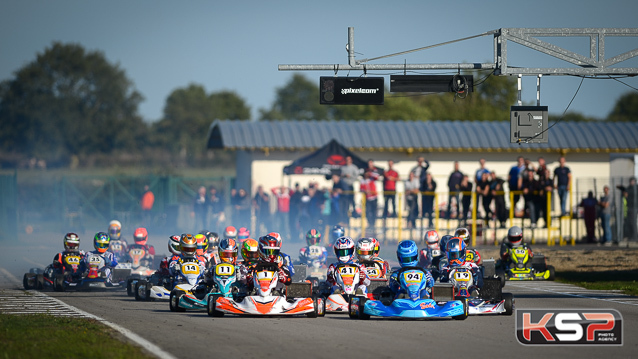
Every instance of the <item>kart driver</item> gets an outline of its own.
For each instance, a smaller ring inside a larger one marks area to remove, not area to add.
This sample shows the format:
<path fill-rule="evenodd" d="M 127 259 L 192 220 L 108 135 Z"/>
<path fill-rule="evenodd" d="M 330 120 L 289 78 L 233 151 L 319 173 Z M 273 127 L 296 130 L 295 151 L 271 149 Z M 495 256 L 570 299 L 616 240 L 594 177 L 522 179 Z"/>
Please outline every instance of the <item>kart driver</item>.
<path fill-rule="evenodd" d="M 135 230 L 134 235 L 134 241 L 136 242 L 128 247 L 128 248 L 130 254 L 131 249 L 137 249 L 135 248 L 143 249 L 145 252 L 144 257 L 140 260 L 141 265 L 149 268 L 153 265 L 155 250 L 153 246 L 147 246 L 148 235 L 148 231 L 144 228 L 140 227 Z"/>
<path fill-rule="evenodd" d="M 500 253 L 501 263 L 508 263 L 510 259 L 510 250 L 518 247 L 522 247 L 528 250 L 530 259 L 534 257 L 531 248 L 525 243 L 523 243 L 523 234 L 522 229 L 518 226 L 512 226 L 508 231 L 507 237 L 507 241 L 503 241 L 501 245 L 499 253 Z"/>
<path fill-rule="evenodd" d="M 397 258 L 401 268 L 406 268 L 414 267 L 422 269 L 425 274 L 425 279 L 426 285 L 420 294 L 420 298 L 429 298 L 431 289 L 430 288 L 434 286 L 434 279 L 431 274 L 430 271 L 422 267 L 416 267 L 419 263 L 419 252 L 417 244 L 411 240 L 405 240 L 400 242 L 397 248 Z M 396 297 L 405 292 L 401 287 L 398 276 L 403 271 L 400 269 L 393 272 L 390 277 L 389 284 L 390 289 Z"/>
<path fill-rule="evenodd" d="M 316 229 L 310 229 L 306 235 L 307 246 L 300 249 L 299 254 L 299 261 L 303 264 L 312 265 L 313 261 L 318 261 L 322 266 L 326 264 L 327 256 L 327 252 L 326 248 L 321 245 L 321 240 L 322 236 L 321 232 Z"/>
<path fill-rule="evenodd" d="M 359 263 L 366 268 L 366 271 L 369 276 L 375 278 L 386 278 L 389 266 L 387 262 L 380 258 L 374 256 L 375 250 L 375 241 L 378 243 L 375 238 L 360 238 L 356 244 L 356 255 Z"/>
<path fill-rule="evenodd" d="M 477 249 L 470 249 L 470 231 L 466 228 L 457 228 L 453 236 L 453 237 L 457 237 L 462 239 L 465 243 L 466 249 L 466 254 L 468 257 L 468 261 L 471 261 L 480 266 L 482 262 L 480 254 Z"/>
<path fill-rule="evenodd" d="M 110 239 L 109 251 L 111 251 L 119 262 L 123 262 L 127 261 L 128 253 L 128 243 L 121 235 L 121 224 L 118 220 L 114 220 L 109 223 L 108 232 Z"/>
<path fill-rule="evenodd" d="M 441 282 L 449 282 L 449 276 L 451 271 L 455 268 L 463 267 L 470 270 L 474 278 L 474 285 L 480 289 L 483 285 L 483 276 L 481 271 L 477 264 L 472 261 L 468 261 L 466 257 L 466 248 L 465 243 L 461 238 L 453 237 L 447 243 L 446 253 L 447 261 L 441 268 L 440 279 Z"/>
<path fill-rule="evenodd" d="M 56 274 L 64 274 L 65 269 L 71 269 L 73 276 L 80 276 L 86 271 L 86 264 L 82 259 L 84 256 L 84 252 L 79 250 L 80 239 L 78 235 L 74 233 L 67 233 L 63 240 L 65 250 L 62 252 L 55 255 L 52 264 Z"/>
<path fill-rule="evenodd" d="M 112 269 L 116 267 L 118 262 L 113 253 L 108 250 L 110 242 L 110 238 L 108 234 L 103 232 L 98 232 L 94 237 L 93 242 L 95 250 L 89 252 L 85 254 L 84 259 L 87 269 L 90 265 L 91 257 L 98 256 L 102 258 L 104 262 L 104 267 L 97 269 L 103 272 L 106 278 L 105 284 L 109 285 L 112 284 Z"/>
<path fill-rule="evenodd" d="M 444 258 L 444 253 L 441 249 L 439 243 L 439 236 L 436 230 L 431 230 L 426 232 L 425 237 L 426 247 L 419 251 L 419 261 L 418 265 L 425 269 L 431 270 L 433 273 L 433 277 L 438 277 L 439 266 L 442 258 Z"/>
<path fill-rule="evenodd" d="M 370 285 L 370 280 L 367 274 L 366 268 L 362 265 L 355 262 L 355 243 L 350 237 L 344 236 L 336 240 L 333 246 L 334 251 L 337 258 L 337 262 L 330 265 L 327 272 L 327 282 L 331 287 L 330 294 L 339 293 L 342 289 L 338 284 L 335 278 L 335 271 L 338 265 L 343 264 L 347 264 L 354 265 L 359 267 L 359 277 L 354 279 L 358 280 L 357 286 L 365 295 L 367 292 L 367 286 Z"/>

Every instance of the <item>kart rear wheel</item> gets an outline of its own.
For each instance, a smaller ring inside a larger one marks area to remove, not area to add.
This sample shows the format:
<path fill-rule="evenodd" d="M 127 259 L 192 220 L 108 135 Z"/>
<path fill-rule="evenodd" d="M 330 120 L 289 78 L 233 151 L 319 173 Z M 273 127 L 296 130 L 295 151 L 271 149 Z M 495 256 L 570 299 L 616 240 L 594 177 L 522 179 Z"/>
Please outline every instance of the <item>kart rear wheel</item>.
<path fill-rule="evenodd" d="M 549 273 L 548 280 L 550 281 L 554 281 L 555 279 L 555 267 L 551 265 L 549 265 L 547 266 Z"/>
<path fill-rule="evenodd" d="M 207 310 L 208 315 L 212 317 L 223 317 L 225 313 L 220 311 L 216 310 L 216 302 L 219 297 L 222 295 L 218 295 L 214 294 L 216 295 L 211 295 L 208 297 Z"/>
<path fill-rule="evenodd" d="M 513 315 L 513 310 L 514 298 L 512 294 L 510 293 L 503 293 L 502 297 L 505 300 L 504 305 L 505 312 L 502 314 L 509 316 Z"/>
<path fill-rule="evenodd" d="M 133 283 L 133 279 L 132 278 L 128 278 L 130 279 L 127 279 L 127 295 L 129 296 L 133 296 L 135 295 Z"/>
<path fill-rule="evenodd" d="M 60 292 L 65 291 L 64 280 L 64 279 L 63 275 L 56 275 L 54 279 L 54 284 L 53 282 L 54 287 L 54 291 L 56 291 Z"/>
<path fill-rule="evenodd" d="M 459 320 L 464 320 L 468 317 L 469 309 L 468 299 L 464 297 L 458 297 L 454 300 L 460 300 L 463 304 L 463 309 L 464 313 L 460 315 L 452 317 L 454 318 L 452 319 Z"/>
<path fill-rule="evenodd" d="M 140 280 L 135 283 L 134 295 L 136 301 L 150 301 L 150 294 L 149 283 L 145 280 Z"/>
<path fill-rule="evenodd" d="M 312 298 L 313 302 L 313 306 L 314 308 L 313 312 L 306 313 L 306 316 L 310 318 L 316 318 L 319 316 L 322 309 L 325 316 L 325 308 L 321 309 L 322 298 L 320 297 L 314 297 Z"/>
<path fill-rule="evenodd" d="M 38 290 L 42 290 L 44 286 L 44 278 L 43 274 L 37 274 L 36 277 L 36 283 L 35 283 L 37 291 Z"/>
<path fill-rule="evenodd" d="M 170 311 L 175 312 L 184 312 L 186 308 L 183 308 L 179 307 L 179 302 L 181 298 L 185 293 L 184 291 L 180 290 L 172 290 L 170 296 L 169 305 Z"/>
<path fill-rule="evenodd" d="M 505 271 L 501 269 L 497 269 L 499 270 L 496 270 L 496 275 L 499 279 L 501 284 L 501 287 L 503 287 L 505 286 L 506 276 Z"/>
<path fill-rule="evenodd" d="M 25 290 L 27 290 L 31 289 L 29 282 L 34 275 L 29 273 L 25 273 L 23 277 L 23 286 Z"/>

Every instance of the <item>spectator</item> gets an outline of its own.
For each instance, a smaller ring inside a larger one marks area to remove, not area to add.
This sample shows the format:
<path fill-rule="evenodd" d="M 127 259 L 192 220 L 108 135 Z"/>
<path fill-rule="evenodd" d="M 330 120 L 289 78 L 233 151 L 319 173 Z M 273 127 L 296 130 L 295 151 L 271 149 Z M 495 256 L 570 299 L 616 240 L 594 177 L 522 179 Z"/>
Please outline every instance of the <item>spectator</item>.
<path fill-rule="evenodd" d="M 561 156 L 559 159 L 559 166 L 554 171 L 554 178 L 556 183 L 555 187 L 557 188 L 560 201 L 561 212 L 561 216 L 565 216 L 569 213 L 566 211 L 566 207 L 568 199 L 568 194 L 570 190 L 571 182 L 571 173 L 569 168 L 565 166 L 565 157 Z"/>
<path fill-rule="evenodd" d="M 538 209 L 539 217 L 544 219 L 546 228 L 548 223 L 547 216 L 551 213 L 548 213 L 548 193 L 551 193 L 553 190 L 553 180 L 551 179 L 549 169 L 544 165 L 544 173 L 540 174 L 538 180 L 539 184 L 539 188 L 540 192 Z M 538 175 L 539 170 L 535 171 Z"/>
<path fill-rule="evenodd" d="M 414 173 L 417 180 L 419 180 L 420 186 L 420 191 L 425 193 L 425 187 L 424 183 L 426 178 L 427 171 L 429 167 L 429 162 L 423 157 L 421 156 L 417 158 L 417 165 L 409 171 Z M 426 199 L 424 193 L 421 196 L 422 203 Z M 416 204 L 417 216 L 419 212 L 418 204 L 418 200 Z"/>
<path fill-rule="evenodd" d="M 150 189 L 149 185 L 144 185 L 144 192 L 141 198 L 140 204 L 142 213 L 143 226 L 147 228 L 151 228 L 151 213 L 154 203 L 154 194 Z"/>
<path fill-rule="evenodd" d="M 610 190 L 606 184 L 603 189 L 604 193 L 600 200 L 598 204 L 600 208 L 600 214 L 602 225 L 603 231 L 603 235 L 599 242 L 603 245 L 611 244 L 612 238 L 611 228 L 610 224 L 611 214 L 611 197 L 609 192 Z"/>
<path fill-rule="evenodd" d="M 522 173 L 525 168 L 525 159 L 520 155 L 517 159 L 517 164 L 510 169 L 508 176 L 508 183 L 510 192 L 521 191 L 523 178 Z M 515 207 L 518 202 L 520 198 L 520 194 L 516 192 L 513 196 L 513 200 L 511 206 Z"/>
<path fill-rule="evenodd" d="M 390 160 L 388 162 L 388 170 L 384 172 L 383 188 L 384 192 L 384 207 L 383 216 L 384 218 L 391 217 L 396 217 L 396 204 L 395 200 L 396 192 L 396 183 L 399 178 L 398 174 L 393 168 L 394 161 Z M 392 212 L 389 211 L 389 206 L 390 202 L 392 205 Z"/>
<path fill-rule="evenodd" d="M 275 215 L 275 219 L 276 225 L 279 231 L 289 231 L 290 227 L 289 222 L 290 202 L 293 191 L 287 187 L 283 186 L 279 187 L 275 187 L 271 188 L 271 192 L 277 201 L 277 211 Z M 287 238 L 290 238 L 290 233 L 288 233 Z"/>
<path fill-rule="evenodd" d="M 538 168 L 536 169 L 536 173 L 538 177 L 538 179 L 541 183 L 545 183 L 549 179 L 549 171 L 546 165 L 546 163 L 543 157 L 539 157 L 538 160 Z"/>
<path fill-rule="evenodd" d="M 191 215 L 195 217 L 195 225 L 196 231 L 205 230 L 208 228 L 207 218 L 208 212 L 208 201 L 206 193 L 206 187 L 200 186 L 197 193 L 194 198 L 193 203 L 193 207 Z"/>
<path fill-rule="evenodd" d="M 584 218 L 586 229 L 586 243 L 596 243 L 595 228 L 596 215 L 597 207 L 598 203 L 594 196 L 592 191 L 589 191 L 587 197 L 582 200 L 578 206 L 583 207 L 584 213 Z"/>
<path fill-rule="evenodd" d="M 422 195 L 422 209 L 424 219 L 427 215 L 428 221 L 428 228 L 433 228 L 434 224 L 433 220 L 434 202 L 435 197 L 434 193 L 436 190 L 437 183 L 433 179 L 431 173 L 426 173 L 426 179 L 421 183 L 420 188 L 424 193 Z M 416 209 L 418 216 L 418 206 Z"/>
<path fill-rule="evenodd" d="M 636 180 L 635 176 L 630 178 L 629 186 L 626 187 L 621 185 L 616 186 L 623 191 L 623 196 L 626 201 L 626 217 L 624 223 L 625 229 L 624 237 L 628 238 L 631 240 L 637 240 L 638 238 L 637 218 L 638 208 L 637 209 L 638 201 L 638 188 L 636 184 Z"/>
<path fill-rule="evenodd" d="M 225 218 L 225 214 L 224 212 L 225 208 L 224 201 L 223 197 L 218 196 L 216 187 L 210 185 L 209 190 L 209 205 L 211 210 L 212 218 L 215 224 L 215 231 L 224 227 Z"/>
<path fill-rule="evenodd" d="M 236 215 L 232 221 L 236 223 L 236 227 L 245 227 L 250 228 L 251 218 L 251 200 L 248 194 L 245 189 L 241 188 L 237 191 L 235 209 Z"/>
<path fill-rule="evenodd" d="M 525 205 L 526 210 L 528 211 L 531 224 L 531 228 L 535 228 L 537 224 L 538 214 L 538 198 L 539 184 L 535 177 L 535 173 L 532 171 L 527 171 L 526 174 L 527 174 L 526 178 L 522 180 L 522 188 Z"/>
<path fill-rule="evenodd" d="M 495 207 L 496 217 L 500 224 L 500 228 L 506 228 L 507 214 L 507 210 L 505 201 L 504 186 L 504 180 L 496 176 L 494 171 L 491 173 L 492 179 L 491 189 Z"/>
<path fill-rule="evenodd" d="M 367 171 L 371 172 L 371 179 L 375 181 L 379 180 L 380 177 L 384 174 L 382 169 L 377 168 L 374 164 L 374 161 L 370 158 L 367 163 L 367 167 L 364 172 Z"/>
<path fill-rule="evenodd" d="M 405 182 L 406 205 L 408 210 L 407 219 L 407 224 L 408 228 L 416 228 L 416 219 L 418 216 L 418 206 L 417 204 L 420 185 L 420 182 L 416 175 L 414 171 L 409 172 L 409 178 Z"/>
<path fill-rule="evenodd" d="M 332 217 L 333 219 L 331 224 L 335 225 L 339 223 L 347 223 L 347 213 L 344 209 L 348 207 L 348 198 L 344 195 L 345 187 L 344 183 L 339 175 L 333 173 L 332 179 L 333 181 L 333 185 L 331 193 Z"/>
<path fill-rule="evenodd" d="M 452 218 L 452 200 L 454 199 L 455 204 L 457 212 L 460 212 L 460 206 L 459 197 L 460 185 L 463 178 L 463 174 L 459 170 L 459 162 L 455 160 L 454 165 L 454 171 L 450 175 L 448 181 L 448 186 L 449 194 L 448 198 L 447 215 L 448 219 Z"/>
<path fill-rule="evenodd" d="M 354 183 L 357 179 L 359 175 L 359 168 L 355 165 L 353 163 L 351 156 L 346 156 L 346 165 L 341 167 L 341 179 L 343 182 L 343 186 L 344 190 L 343 194 L 345 201 L 346 205 L 343 210 L 347 214 L 351 206 L 352 213 L 354 217 L 356 210 L 354 199 Z"/>
<path fill-rule="evenodd" d="M 268 225 L 270 221 L 270 208 L 269 203 L 270 197 L 264 190 L 262 185 L 257 185 L 256 193 L 253 199 L 252 204 L 254 210 L 256 221 L 256 231 L 259 233 L 263 233 L 268 232 Z M 262 230 L 262 225 L 264 227 Z"/>
<path fill-rule="evenodd" d="M 477 187 L 476 192 L 481 198 L 482 206 L 485 217 L 484 218 L 487 228 L 489 228 L 489 221 L 492 216 L 492 212 L 490 206 L 493 199 L 491 189 L 491 173 L 485 171 L 482 176 L 481 181 L 477 183 Z"/>
<path fill-rule="evenodd" d="M 301 228 L 300 223 L 300 218 L 302 206 L 302 199 L 304 195 L 299 183 L 295 183 L 295 189 L 291 192 L 290 201 L 289 223 L 290 229 L 291 238 L 293 242 L 299 241 L 300 239 Z"/>
<path fill-rule="evenodd" d="M 376 226 L 377 206 L 377 192 L 374 177 L 373 171 L 369 170 L 365 170 L 364 177 L 361 182 L 360 187 L 361 192 L 365 195 L 366 200 L 365 213 L 366 219 L 368 223 L 368 227 L 372 229 Z"/>
<path fill-rule="evenodd" d="M 482 158 L 479 160 L 480 168 L 476 171 L 475 176 L 475 181 L 478 185 L 479 182 L 481 182 L 484 172 L 485 173 L 489 174 L 490 173 L 488 169 L 485 168 L 485 164 L 486 160 L 483 158 Z"/>
<path fill-rule="evenodd" d="M 471 204 L 472 194 L 467 192 L 472 192 L 473 188 L 473 184 L 469 180 L 469 176 L 464 175 L 459 189 L 463 192 L 461 201 L 462 205 L 462 212 L 459 217 L 463 219 L 463 226 L 467 227 L 467 223 L 468 213 L 471 209 Z"/>

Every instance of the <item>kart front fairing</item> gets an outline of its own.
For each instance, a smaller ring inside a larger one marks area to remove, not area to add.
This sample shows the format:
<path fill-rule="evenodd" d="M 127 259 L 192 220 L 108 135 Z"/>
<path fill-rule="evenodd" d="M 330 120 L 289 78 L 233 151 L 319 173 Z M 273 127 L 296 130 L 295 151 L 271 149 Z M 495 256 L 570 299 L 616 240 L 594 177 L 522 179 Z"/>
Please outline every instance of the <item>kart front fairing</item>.
<path fill-rule="evenodd" d="M 309 313 L 315 311 L 313 298 L 299 298 L 289 301 L 283 296 L 247 296 L 241 301 L 236 301 L 231 298 L 223 297 L 216 298 L 216 310 L 227 313 L 242 315 L 293 315 Z"/>
<path fill-rule="evenodd" d="M 488 301 L 478 298 L 470 298 L 468 301 L 468 315 L 495 314 L 506 313 L 505 304 L 505 300 L 495 301 Z"/>
<path fill-rule="evenodd" d="M 396 299 L 386 307 L 381 301 L 375 300 L 366 300 L 364 307 L 364 313 L 375 316 L 386 317 L 420 318 L 441 317 L 452 317 L 464 314 L 464 310 L 463 303 L 459 300 L 444 302 L 440 302 L 440 304 L 431 299 L 420 299 L 416 300 L 406 299 Z"/>

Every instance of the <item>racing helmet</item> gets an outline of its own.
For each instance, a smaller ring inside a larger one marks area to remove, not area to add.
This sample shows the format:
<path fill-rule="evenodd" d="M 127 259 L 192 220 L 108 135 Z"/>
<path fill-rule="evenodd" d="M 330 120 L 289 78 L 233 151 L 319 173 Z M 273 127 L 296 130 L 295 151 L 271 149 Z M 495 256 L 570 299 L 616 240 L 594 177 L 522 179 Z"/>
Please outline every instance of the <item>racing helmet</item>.
<path fill-rule="evenodd" d="M 146 229 L 142 227 L 135 229 L 134 236 L 134 240 L 136 244 L 141 245 L 146 245 L 146 243 L 148 239 L 148 233 Z"/>
<path fill-rule="evenodd" d="M 380 247 L 380 243 L 377 239 L 373 237 L 369 237 L 369 239 L 373 242 L 374 246 L 373 256 L 376 257 L 380 256 L 379 255 Z"/>
<path fill-rule="evenodd" d="M 332 234 L 333 240 L 336 240 L 340 238 L 341 237 L 345 236 L 345 231 L 343 227 L 339 225 L 335 225 L 332 229 Z"/>
<path fill-rule="evenodd" d="M 73 252 L 79 252 L 79 248 L 80 240 L 79 236 L 75 233 L 67 233 L 64 238 L 64 247 L 66 251 Z"/>
<path fill-rule="evenodd" d="M 350 262 L 354 258 L 355 244 L 351 237 L 343 236 L 336 240 L 333 246 L 335 254 L 339 262 L 344 263 Z"/>
<path fill-rule="evenodd" d="M 245 227 L 241 227 L 238 232 L 238 238 L 241 243 L 250 237 L 250 231 Z"/>
<path fill-rule="evenodd" d="M 246 263 L 252 263 L 258 261 L 260 256 L 259 247 L 258 243 L 255 239 L 249 238 L 243 242 L 241 250 L 241 254 L 243 259 Z"/>
<path fill-rule="evenodd" d="M 237 243 L 234 239 L 230 238 L 222 239 L 218 247 L 218 253 L 221 261 L 224 262 L 234 264 L 236 263 L 238 252 L 238 248 Z"/>
<path fill-rule="evenodd" d="M 457 237 L 462 239 L 465 243 L 466 247 L 470 245 L 470 231 L 466 228 L 457 228 L 454 233 L 453 237 Z"/>
<path fill-rule="evenodd" d="M 361 261 L 371 261 L 374 256 L 374 251 L 375 245 L 371 238 L 360 238 L 356 244 L 356 252 L 357 258 Z"/>
<path fill-rule="evenodd" d="M 218 233 L 214 232 L 206 232 L 205 234 L 208 239 L 209 249 L 211 251 L 216 250 L 219 245 L 220 239 Z"/>
<path fill-rule="evenodd" d="M 518 246 L 523 243 L 522 242 L 523 236 L 522 229 L 518 226 L 512 226 L 508 231 L 507 238 L 510 243 L 514 246 Z"/>
<path fill-rule="evenodd" d="M 197 242 L 197 252 L 196 250 L 197 255 L 202 255 L 207 251 L 208 247 L 208 238 L 203 234 L 196 234 L 195 238 Z"/>
<path fill-rule="evenodd" d="M 121 228 L 122 226 L 119 220 L 112 220 L 109 224 L 108 229 L 108 233 L 111 239 L 115 240 L 119 240 L 121 235 Z"/>
<path fill-rule="evenodd" d="M 452 237 L 453 239 L 453 236 L 449 235 L 445 235 L 443 236 L 442 236 L 439 242 L 440 249 L 445 252 L 447 249 L 447 244 Z"/>
<path fill-rule="evenodd" d="M 236 228 L 233 226 L 227 226 L 224 231 L 224 238 L 231 238 L 236 240 L 238 236 L 238 232 Z"/>
<path fill-rule="evenodd" d="M 439 249 L 439 236 L 436 230 L 431 230 L 426 232 L 425 237 L 425 241 L 428 248 L 433 249 Z"/>
<path fill-rule="evenodd" d="M 180 253 L 180 236 L 176 235 L 174 235 L 169 237 L 168 246 L 169 251 L 174 255 L 179 255 Z"/>
<path fill-rule="evenodd" d="M 447 242 L 446 249 L 446 255 L 450 266 L 456 266 L 461 265 L 465 262 L 466 256 L 466 247 L 465 243 L 461 238 L 457 237 L 453 237 Z"/>
<path fill-rule="evenodd" d="M 94 247 L 97 252 L 101 253 L 105 253 L 108 249 L 110 242 L 110 238 L 108 234 L 104 232 L 99 232 L 95 234 L 93 241 Z"/>
<path fill-rule="evenodd" d="M 397 258 L 401 267 L 410 267 L 417 266 L 419 258 L 419 252 L 417 244 L 412 240 L 403 240 L 398 244 L 397 251 Z"/>
<path fill-rule="evenodd" d="M 317 245 L 321 243 L 321 232 L 314 228 L 309 230 L 306 234 L 306 239 L 308 246 L 310 246 Z"/>
<path fill-rule="evenodd" d="M 197 241 L 192 234 L 182 234 L 180 241 L 180 251 L 183 257 L 195 257 L 197 250 Z"/>
<path fill-rule="evenodd" d="M 276 262 L 279 256 L 281 247 L 281 240 L 275 237 L 270 234 L 260 237 L 258 242 L 259 254 L 260 258 L 264 261 L 269 262 Z"/>

